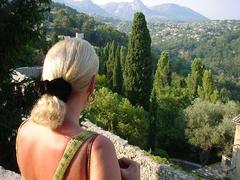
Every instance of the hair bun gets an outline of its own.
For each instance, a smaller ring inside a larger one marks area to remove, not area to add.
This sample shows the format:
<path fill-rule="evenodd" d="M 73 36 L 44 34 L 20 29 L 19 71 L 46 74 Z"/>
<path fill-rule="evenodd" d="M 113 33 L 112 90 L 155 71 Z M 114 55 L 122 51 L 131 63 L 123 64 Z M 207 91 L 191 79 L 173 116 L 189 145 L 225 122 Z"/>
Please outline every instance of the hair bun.
<path fill-rule="evenodd" d="M 40 85 L 39 88 L 41 95 L 46 94 L 47 94 L 58 97 L 58 98 L 66 103 L 69 96 L 70 96 L 72 89 L 72 88 L 71 84 L 66 81 L 62 78 L 59 78 L 49 81 L 50 80 L 40 81 Z"/>

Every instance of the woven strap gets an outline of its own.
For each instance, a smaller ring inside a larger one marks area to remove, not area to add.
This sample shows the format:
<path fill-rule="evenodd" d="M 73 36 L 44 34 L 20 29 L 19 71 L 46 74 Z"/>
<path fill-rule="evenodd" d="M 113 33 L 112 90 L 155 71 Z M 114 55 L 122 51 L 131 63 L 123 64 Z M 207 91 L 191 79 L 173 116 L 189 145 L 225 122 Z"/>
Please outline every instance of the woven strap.
<path fill-rule="evenodd" d="M 86 131 L 85 131 L 81 133 L 76 137 L 70 140 L 64 152 L 62 159 L 61 159 L 59 164 L 56 170 L 54 175 L 53 180 L 62 180 L 67 169 L 71 161 L 76 153 L 79 149 L 84 143 L 84 142 L 95 134 L 94 132 Z"/>

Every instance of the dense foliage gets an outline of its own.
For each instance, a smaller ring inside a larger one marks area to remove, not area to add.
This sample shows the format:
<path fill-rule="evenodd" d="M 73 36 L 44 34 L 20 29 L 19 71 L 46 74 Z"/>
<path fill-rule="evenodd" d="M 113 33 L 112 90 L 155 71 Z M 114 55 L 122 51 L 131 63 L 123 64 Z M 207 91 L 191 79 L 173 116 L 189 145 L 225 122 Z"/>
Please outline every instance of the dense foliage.
<path fill-rule="evenodd" d="M 44 13 L 49 7 L 50 0 L 16 0 L 12 1 L 4 0 L 0 2 L 0 65 L 0 84 L 4 78 L 8 76 L 8 70 L 13 67 L 21 65 L 31 64 L 31 61 L 26 58 L 30 57 L 25 54 L 35 56 L 38 54 L 33 52 L 33 47 L 37 46 L 42 48 L 38 48 L 39 50 L 44 49 L 44 38 L 45 40 L 44 29 L 42 23 L 44 19 Z"/>
<path fill-rule="evenodd" d="M 116 93 L 114 93 L 110 90 L 104 87 L 95 92 L 95 101 L 88 107 L 87 112 L 85 116 L 86 117 L 101 127 L 107 130 L 119 135 L 123 138 L 129 141 L 129 143 L 142 147 L 146 147 L 146 138 L 148 130 L 148 113 L 144 109 L 139 107 L 135 107 L 130 103 L 128 99 L 122 97 Z"/>
<path fill-rule="evenodd" d="M 201 163 L 206 164 L 210 157 L 216 155 L 227 154 L 231 153 L 232 149 L 231 145 L 233 141 L 235 127 L 231 121 L 233 117 L 235 117 L 238 113 L 237 107 L 236 103 L 232 102 L 228 102 L 227 104 L 217 103 L 215 104 L 210 102 L 204 101 L 196 100 L 193 105 L 189 106 L 185 111 L 187 125 L 186 130 L 186 135 L 189 143 L 201 149 L 199 153 L 199 158 L 200 156 Z"/>
<path fill-rule="evenodd" d="M 44 14 L 49 8 L 51 0 L 20 0 L 8 1 L 4 0 L 0 2 L 0 64 L 1 62 L 0 71 L 0 120 L 1 118 L 0 127 L 0 164 L 8 169 L 18 171 L 16 160 L 15 146 L 16 132 L 23 116 L 29 113 L 29 111 L 33 104 L 34 99 L 36 99 L 37 94 L 35 90 L 35 84 L 32 80 L 27 80 L 20 82 L 13 81 L 12 76 L 13 71 L 11 69 L 19 66 L 34 65 L 38 64 L 46 50 L 47 46 L 45 38 L 45 29 L 43 25 Z"/>
<path fill-rule="evenodd" d="M 191 63 L 195 58 L 201 58 L 203 64 L 207 67 L 211 69 L 214 76 L 221 76 L 221 82 L 217 82 L 220 86 L 229 90 L 230 99 L 240 101 L 240 96 L 235 92 L 240 90 L 238 80 L 240 76 L 239 70 L 240 58 L 240 53 L 239 49 L 240 45 L 240 20 L 231 20 L 221 21 L 215 20 L 217 21 L 194 22 L 190 23 L 182 22 L 177 23 L 171 22 L 149 22 L 148 25 L 152 40 L 152 50 L 154 55 L 156 56 L 164 50 L 169 52 L 171 59 L 170 58 L 173 70 L 179 74 L 186 76 L 189 72 Z M 131 28 L 131 22 L 126 22 L 112 19 L 106 22 L 122 32 L 130 32 Z M 106 21 L 102 19 L 103 22 Z"/>
<path fill-rule="evenodd" d="M 153 86 L 151 94 L 150 105 L 150 113 L 151 113 L 149 137 L 149 145 L 154 151 L 157 146 L 157 148 L 161 147 L 169 151 L 173 151 L 184 142 L 184 129 L 185 125 L 184 124 L 183 109 L 189 102 L 187 91 L 180 87 L 176 87 L 172 86 L 172 73 L 170 68 L 169 59 L 169 54 L 163 51 L 157 64 L 157 68 L 154 77 Z M 175 142 L 175 148 L 172 147 L 172 142 Z"/>
<path fill-rule="evenodd" d="M 51 12 L 47 14 L 48 30 L 50 34 L 56 33 L 58 35 L 75 37 L 76 32 L 77 33 L 84 33 L 84 39 L 88 40 L 90 43 L 96 46 L 104 46 L 109 42 L 113 41 L 113 40 L 123 45 L 127 45 L 127 37 L 125 33 L 122 33 L 116 30 L 112 27 L 108 25 L 101 23 L 95 21 L 94 18 L 86 14 L 77 12 L 77 11 L 73 9 L 62 4 L 54 3 L 52 3 L 52 7 Z"/>

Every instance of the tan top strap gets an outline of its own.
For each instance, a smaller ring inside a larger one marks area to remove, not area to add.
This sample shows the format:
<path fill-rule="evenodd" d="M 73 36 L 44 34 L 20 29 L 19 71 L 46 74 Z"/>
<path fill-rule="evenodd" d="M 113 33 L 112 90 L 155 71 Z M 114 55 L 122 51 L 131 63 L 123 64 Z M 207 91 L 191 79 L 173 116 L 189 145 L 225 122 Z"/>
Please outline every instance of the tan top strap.
<path fill-rule="evenodd" d="M 82 146 L 87 140 L 88 139 L 94 135 L 96 133 L 89 131 L 83 131 L 83 132 L 78 135 L 78 136 L 74 138 L 69 141 L 63 155 L 62 159 L 61 159 L 59 164 L 56 170 L 54 175 L 53 180 L 62 180 L 64 177 L 64 175 L 71 161 L 76 153 Z"/>

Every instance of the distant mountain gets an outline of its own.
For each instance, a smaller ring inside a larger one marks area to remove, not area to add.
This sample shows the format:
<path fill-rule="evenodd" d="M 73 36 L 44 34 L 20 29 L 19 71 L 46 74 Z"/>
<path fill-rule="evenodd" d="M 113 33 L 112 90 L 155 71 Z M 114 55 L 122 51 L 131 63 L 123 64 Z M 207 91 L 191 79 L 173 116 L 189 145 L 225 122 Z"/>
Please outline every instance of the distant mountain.
<path fill-rule="evenodd" d="M 147 19 L 150 20 L 157 20 L 161 19 L 161 20 L 184 21 L 201 21 L 208 20 L 207 18 L 189 8 L 180 6 L 175 4 L 163 4 L 151 7 L 149 7 L 145 6 L 141 0 L 134 0 L 131 2 L 122 2 L 118 3 L 114 2 L 108 3 L 104 5 L 100 6 L 96 4 L 95 4 L 90 0 L 84 0 L 80 1 L 72 0 L 53 0 L 57 2 L 63 3 L 79 11 L 80 12 L 82 12 L 90 14 L 94 14 L 107 17 L 112 17 L 117 18 L 123 20 L 132 20 L 134 13 L 138 11 L 143 12 Z"/>
<path fill-rule="evenodd" d="M 122 20 L 130 20 L 132 19 L 135 12 L 139 11 L 144 13 L 146 17 L 147 16 L 149 16 L 153 13 L 152 12 L 148 7 L 143 4 L 141 0 L 133 0 L 133 2 L 129 3 L 125 2 L 117 3 L 112 2 L 105 5 L 101 6 L 104 10 L 110 14 L 111 14 L 117 17 Z"/>
<path fill-rule="evenodd" d="M 90 0 L 75 1 L 73 0 L 52 0 L 59 3 L 62 3 L 75 9 L 79 12 L 81 12 L 89 14 L 95 14 L 103 16 L 108 16 L 106 17 L 112 16 L 106 12 L 106 11 L 96 4 L 95 4 Z"/>
<path fill-rule="evenodd" d="M 151 7 L 150 8 L 154 13 L 156 16 L 157 17 L 163 17 L 169 20 L 189 21 L 201 21 L 208 20 L 207 18 L 189 8 L 180 6 L 175 4 L 170 4 L 170 3 L 168 4 L 163 4 Z"/>

